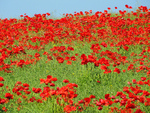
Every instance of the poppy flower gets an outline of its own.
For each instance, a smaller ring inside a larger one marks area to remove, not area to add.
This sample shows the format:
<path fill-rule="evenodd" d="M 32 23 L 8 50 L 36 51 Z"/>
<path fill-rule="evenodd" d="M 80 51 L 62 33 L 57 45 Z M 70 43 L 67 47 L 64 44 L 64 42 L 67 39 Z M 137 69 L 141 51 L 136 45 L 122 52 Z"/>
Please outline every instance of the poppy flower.
<path fill-rule="evenodd" d="M 116 96 L 119 96 L 124 94 L 121 92 L 117 92 Z"/>
<path fill-rule="evenodd" d="M 67 79 L 63 80 L 64 83 L 69 83 L 69 80 L 65 80 Z"/>
<path fill-rule="evenodd" d="M 104 47 L 107 47 L 107 44 L 104 42 L 103 42 L 100 44 Z"/>
<path fill-rule="evenodd" d="M 70 65 L 73 63 L 71 61 L 66 61 L 68 62 L 65 64 Z"/>
<path fill-rule="evenodd" d="M 40 78 L 40 84 L 45 83 L 45 79 Z"/>
<path fill-rule="evenodd" d="M 3 87 L 5 85 L 1 83 L 0 82 L 0 87 Z"/>
<path fill-rule="evenodd" d="M 73 57 L 70 57 L 72 61 L 76 61 L 75 56 L 71 56 Z"/>
<path fill-rule="evenodd" d="M 50 86 L 55 86 L 55 84 L 54 83 L 50 83 Z"/>
<path fill-rule="evenodd" d="M 84 103 L 84 102 L 85 101 L 82 100 L 78 101 L 79 104 Z"/>
<path fill-rule="evenodd" d="M 94 95 L 90 95 L 89 99 L 90 98 L 95 98 L 95 96 Z"/>
<path fill-rule="evenodd" d="M 135 79 L 132 80 L 132 81 L 135 85 L 137 83 Z"/>
<path fill-rule="evenodd" d="M 3 77 L 0 77 L 0 81 L 4 81 Z"/>
<path fill-rule="evenodd" d="M 13 95 L 9 93 L 7 93 L 6 92 L 5 97 L 9 99 L 13 99 Z"/>
<path fill-rule="evenodd" d="M 41 56 L 40 55 L 39 53 L 35 53 L 35 56 L 33 57 L 37 58 Z"/>
<path fill-rule="evenodd" d="M 122 47 L 127 51 L 128 51 L 129 47 L 127 46 Z"/>
<path fill-rule="evenodd" d="M 141 80 L 144 81 L 146 80 L 146 77 L 141 77 Z"/>
<path fill-rule="evenodd" d="M 123 70 L 124 74 L 126 71 L 127 70 Z"/>
<path fill-rule="evenodd" d="M 65 60 L 69 60 L 69 57 L 67 56 L 66 55 Z"/>
<path fill-rule="evenodd" d="M 100 81 L 97 81 L 97 83 L 100 83 Z"/>
<path fill-rule="evenodd" d="M 7 112 L 8 108 L 7 110 L 6 107 L 3 107 L 2 110 L 6 112 Z"/>
<path fill-rule="evenodd" d="M 132 102 L 128 101 L 126 107 L 127 108 L 135 108 L 135 104 L 131 103 Z"/>
<path fill-rule="evenodd" d="M 119 75 L 120 71 L 117 67 L 116 69 L 115 67 L 114 72 L 117 72 Z"/>
<path fill-rule="evenodd" d="M 130 64 L 127 69 L 128 70 L 134 69 L 133 68 L 134 65 L 132 64 Z"/>
<path fill-rule="evenodd" d="M 50 80 L 54 81 L 57 81 L 57 78 L 53 78 Z"/>
<path fill-rule="evenodd" d="M 7 102 L 6 100 L 8 99 L 2 99 L 1 98 L 0 103 L 3 104 Z"/>
<path fill-rule="evenodd" d="M 103 70 L 107 70 L 107 67 L 103 65 L 101 65 L 101 69 Z"/>
<path fill-rule="evenodd" d="M 84 100 L 87 106 L 90 102 L 92 100 L 89 98 L 84 98 Z"/>
<path fill-rule="evenodd" d="M 105 94 L 105 99 L 111 99 L 109 98 L 110 94 Z"/>
<path fill-rule="evenodd" d="M 61 57 L 57 57 L 57 61 L 60 63 L 63 63 L 64 61 L 65 60 Z"/>
<path fill-rule="evenodd" d="M 47 16 L 50 16 L 50 13 L 46 13 Z"/>
<path fill-rule="evenodd" d="M 111 99 L 115 99 L 115 96 L 111 96 Z"/>
<path fill-rule="evenodd" d="M 40 93 L 42 90 L 39 88 L 34 88 L 33 86 L 32 91 L 35 93 Z"/>
<path fill-rule="evenodd" d="M 29 84 L 25 83 L 22 85 L 25 87 L 29 87 Z"/>
<path fill-rule="evenodd" d="M 67 50 L 72 51 L 74 51 L 74 48 L 72 47 L 68 47 Z"/>
<path fill-rule="evenodd" d="M 101 105 L 100 107 L 99 105 L 98 110 L 102 110 L 103 109 Z"/>
<path fill-rule="evenodd" d="M 130 7 L 126 4 L 125 7 L 128 8 Z"/>
<path fill-rule="evenodd" d="M 112 8 L 109 7 L 106 9 L 110 10 Z"/>
<path fill-rule="evenodd" d="M 22 95 L 22 92 L 21 94 L 18 90 L 16 93 L 18 95 Z"/>
<path fill-rule="evenodd" d="M 134 112 L 137 113 L 143 113 L 142 110 L 138 109 Z"/>
<path fill-rule="evenodd" d="M 53 76 L 49 75 L 48 74 L 47 79 L 51 79 L 52 77 Z"/>

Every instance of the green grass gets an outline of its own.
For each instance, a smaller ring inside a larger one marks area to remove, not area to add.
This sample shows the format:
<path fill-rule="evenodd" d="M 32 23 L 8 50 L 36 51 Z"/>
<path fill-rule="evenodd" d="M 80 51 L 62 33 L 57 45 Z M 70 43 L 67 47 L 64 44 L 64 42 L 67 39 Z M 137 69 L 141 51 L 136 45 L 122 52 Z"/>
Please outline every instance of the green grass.
<path fill-rule="evenodd" d="M 34 87 L 38 88 L 42 88 L 44 86 L 43 84 L 39 84 L 40 82 L 39 78 L 46 78 L 48 74 L 58 78 L 58 81 L 55 82 L 56 86 L 54 87 L 61 87 L 65 85 L 66 84 L 61 82 L 65 79 L 69 79 L 70 83 L 74 83 L 78 84 L 77 92 L 78 96 L 78 97 L 74 99 L 75 102 L 86 97 L 88 97 L 92 94 L 96 96 L 96 99 L 104 98 L 104 95 L 107 94 L 116 95 L 117 90 L 118 91 L 122 91 L 123 86 L 127 86 L 127 82 L 133 80 L 131 79 L 135 79 L 140 80 L 140 77 L 146 76 L 145 73 L 138 73 L 130 71 L 128 71 L 125 73 L 122 72 L 119 74 L 113 72 L 108 74 L 103 74 L 104 71 L 99 68 L 101 67 L 94 67 L 94 63 L 88 63 L 86 67 L 86 65 L 82 65 L 78 62 L 74 61 L 71 66 L 66 64 L 66 60 L 63 64 L 59 64 L 56 60 L 49 61 L 48 63 L 45 63 L 46 59 L 45 57 L 41 60 L 35 65 L 20 67 L 15 67 L 12 69 L 14 73 L 7 73 L 1 72 L 0 76 L 6 77 L 5 78 L 5 86 L 8 85 L 10 89 L 12 89 L 17 81 L 21 81 L 23 83 L 28 83 L 30 86 L 30 88 Z M 56 103 L 55 99 L 52 100 L 48 99 L 48 102 L 41 103 L 43 104 L 37 103 L 28 104 L 23 103 L 23 111 L 20 111 L 26 113 L 30 112 L 37 113 L 35 112 L 45 113 L 52 112 L 54 113 L 59 112 L 59 107 Z M 90 45 L 91 44 L 86 44 L 81 49 L 81 44 L 79 44 L 74 46 L 75 50 L 70 54 L 81 53 L 79 54 L 85 53 L 86 55 L 90 54 L 91 50 L 89 49 Z M 99 112 L 96 107 L 94 108 L 89 108 L 82 113 L 95 112 Z M 130 52 L 139 52 L 135 49 L 131 51 L 130 50 L 127 52 L 122 50 L 121 53 L 125 53 L 123 54 L 129 58 Z M 119 68 L 123 70 L 123 69 L 127 69 L 127 66 L 120 65 Z M 104 107 L 102 112 L 108 112 L 108 107 Z M 12 109 L 11 113 L 14 112 L 18 112 L 14 110 L 16 109 Z M 115 68 L 111 66 L 110 65 L 110 69 L 112 70 Z M 102 52 L 108 49 L 104 48 L 103 48 Z M 99 82 L 101 83 L 97 83 L 97 80 L 101 81 Z M 148 88 L 144 88 L 142 89 L 146 89 Z M 49 49 L 48 47 L 45 48 Z M 34 95 L 37 96 L 38 98 L 38 95 Z M 51 107 L 54 106 L 56 107 Z"/>

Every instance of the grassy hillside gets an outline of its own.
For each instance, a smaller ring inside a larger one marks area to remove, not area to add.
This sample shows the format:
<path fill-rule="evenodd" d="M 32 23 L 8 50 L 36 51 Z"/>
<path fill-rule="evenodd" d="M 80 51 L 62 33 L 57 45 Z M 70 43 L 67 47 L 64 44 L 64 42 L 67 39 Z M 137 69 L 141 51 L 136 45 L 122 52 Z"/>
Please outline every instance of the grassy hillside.
<path fill-rule="evenodd" d="M 120 11 L 116 14 L 110 12 L 106 10 L 103 12 L 97 12 L 93 15 L 92 12 L 81 12 L 73 14 L 67 14 L 63 17 L 59 19 L 51 19 L 50 13 L 42 14 L 35 14 L 33 18 L 26 15 L 21 15 L 19 19 L 0 19 L 0 112 L 17 113 L 17 112 L 26 113 L 63 113 L 61 112 L 69 113 L 71 112 L 76 113 L 80 112 L 87 113 L 96 113 L 100 112 L 105 113 L 111 112 L 124 113 L 132 112 L 141 113 L 143 112 L 148 113 L 150 110 L 150 63 L 150 11 L 147 7 L 141 6 L 135 11 L 130 12 L 124 11 Z"/>

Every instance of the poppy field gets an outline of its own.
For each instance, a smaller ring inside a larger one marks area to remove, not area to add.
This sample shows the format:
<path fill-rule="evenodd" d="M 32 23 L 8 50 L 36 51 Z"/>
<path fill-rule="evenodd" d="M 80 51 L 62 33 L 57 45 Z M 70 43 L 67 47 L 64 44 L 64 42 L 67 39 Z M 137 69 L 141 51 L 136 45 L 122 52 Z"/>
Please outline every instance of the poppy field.
<path fill-rule="evenodd" d="M 0 113 L 6 112 L 9 113 L 15 113 L 19 112 L 24 113 L 80 113 L 80 112 L 87 113 L 150 113 L 150 10 L 145 6 L 140 6 L 134 11 L 127 11 L 133 8 L 131 6 L 125 5 L 127 10 L 121 10 L 117 13 L 110 13 L 112 8 L 109 8 L 103 12 L 98 11 L 94 14 L 92 10 L 83 12 L 74 12 L 74 14 L 64 14 L 62 18 L 58 19 L 51 19 L 51 13 L 41 14 L 35 14 L 32 18 L 25 14 L 20 16 L 19 19 L 14 18 L 10 19 L 0 19 Z"/>

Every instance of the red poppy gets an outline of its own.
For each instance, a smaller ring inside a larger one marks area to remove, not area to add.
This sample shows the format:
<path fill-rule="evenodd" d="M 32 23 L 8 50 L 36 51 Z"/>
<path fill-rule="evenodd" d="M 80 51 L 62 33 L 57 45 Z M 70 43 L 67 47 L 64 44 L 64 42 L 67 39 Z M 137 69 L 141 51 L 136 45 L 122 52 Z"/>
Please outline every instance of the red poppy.
<path fill-rule="evenodd" d="M 19 65 L 22 69 L 22 67 L 25 62 L 24 60 L 20 60 L 17 64 L 18 67 Z"/>
<path fill-rule="evenodd" d="M 104 42 L 103 42 L 100 44 L 104 47 L 107 47 L 107 44 Z"/>
<path fill-rule="evenodd" d="M 124 74 L 126 71 L 127 70 L 123 70 Z"/>
<path fill-rule="evenodd" d="M 72 47 L 68 47 L 67 50 L 72 51 L 74 51 L 74 48 Z"/>
<path fill-rule="evenodd" d="M 73 112 L 71 111 L 76 111 L 76 107 L 68 105 L 67 104 L 64 108 L 64 111 L 68 113 Z"/>
<path fill-rule="evenodd" d="M 131 64 L 130 63 L 130 67 L 129 65 L 127 70 L 129 70 L 133 69 L 133 66 L 135 65 Z"/>
<path fill-rule="evenodd" d="M 40 84 L 45 83 L 45 79 L 40 78 Z"/>
<path fill-rule="evenodd" d="M 115 67 L 114 72 L 117 72 L 119 75 L 120 71 L 117 67 L 116 69 Z"/>
<path fill-rule="evenodd" d="M 55 84 L 54 83 L 50 83 L 50 86 L 55 86 Z"/>
<path fill-rule="evenodd" d="M 65 60 L 61 57 L 57 57 L 57 61 L 60 63 L 63 63 L 64 61 Z"/>
<path fill-rule="evenodd" d="M 0 87 L 3 87 L 5 85 L 1 83 L 0 82 Z"/>
<path fill-rule="evenodd" d="M 2 110 L 6 112 L 7 112 L 8 108 L 7 110 L 6 107 L 3 107 Z"/>
<path fill-rule="evenodd" d="M 101 65 L 101 69 L 103 70 L 107 70 L 107 67 L 103 65 Z"/>
<path fill-rule="evenodd" d="M 105 94 L 105 99 L 111 99 L 109 98 L 110 94 Z"/>
<path fill-rule="evenodd" d="M 109 7 L 106 9 L 110 10 L 112 8 Z"/>
<path fill-rule="evenodd" d="M 35 53 L 35 56 L 33 57 L 37 58 L 41 56 L 40 55 L 39 53 Z"/>
<path fill-rule="evenodd" d="M 89 99 L 90 98 L 95 98 L 95 96 L 94 95 L 90 95 Z"/>
<path fill-rule="evenodd" d="M 81 65 L 85 65 L 89 62 L 88 61 L 87 59 L 83 59 L 81 62 Z"/>
<path fill-rule="evenodd" d="M 64 83 L 69 83 L 69 80 L 65 80 L 67 79 L 63 80 Z"/>
<path fill-rule="evenodd" d="M 81 59 L 87 59 L 87 56 L 84 54 L 82 54 L 81 57 Z"/>
<path fill-rule="evenodd" d="M 0 77 L 0 81 L 4 81 L 3 77 Z"/>
<path fill-rule="evenodd" d="M 57 81 L 57 78 L 53 78 L 50 80 L 54 81 Z"/>
<path fill-rule="evenodd" d="M 7 93 L 6 92 L 5 97 L 9 99 L 13 99 L 13 95 L 9 93 Z"/>
<path fill-rule="evenodd" d="M 1 99 L 0 102 L 0 104 L 3 104 L 7 102 L 7 99 Z"/>
<path fill-rule="evenodd" d="M 91 99 L 89 98 L 84 98 L 86 106 L 90 103 Z"/>
<path fill-rule="evenodd" d="M 41 103 L 43 102 L 41 101 L 43 100 L 39 99 L 37 100 L 36 101 L 36 102 Z"/>
<path fill-rule="evenodd" d="M 80 54 L 76 53 L 75 56 L 78 56 Z"/>
<path fill-rule="evenodd" d="M 46 13 L 47 16 L 50 16 L 50 13 Z"/>
<path fill-rule="evenodd" d="M 73 63 L 71 61 L 66 61 L 68 62 L 65 64 L 70 65 Z"/>
<path fill-rule="evenodd" d="M 52 77 L 53 76 L 49 75 L 48 74 L 47 79 L 51 79 Z"/>
<path fill-rule="evenodd" d="M 25 87 L 29 87 L 29 84 L 25 83 L 22 85 Z"/>
<path fill-rule="evenodd" d="M 122 47 L 127 51 L 128 51 L 129 47 L 127 46 Z"/>
<path fill-rule="evenodd" d="M 135 85 L 137 83 L 135 79 L 132 80 L 132 81 Z"/>
<path fill-rule="evenodd" d="M 137 113 L 143 113 L 142 110 L 138 109 L 134 112 Z"/>
<path fill-rule="evenodd" d="M 98 110 L 102 110 L 103 109 L 101 105 L 100 107 L 99 105 Z"/>
<path fill-rule="evenodd" d="M 30 94 L 32 92 L 30 91 L 25 91 L 26 94 Z"/>
<path fill-rule="evenodd" d="M 39 88 L 34 88 L 33 86 L 32 91 L 35 93 L 40 93 L 42 90 Z"/>
<path fill-rule="evenodd" d="M 75 56 L 71 56 L 73 57 L 70 57 L 72 61 L 76 61 Z"/>
<path fill-rule="evenodd" d="M 22 95 L 22 92 L 21 94 L 18 90 L 16 93 L 18 95 Z"/>
<path fill-rule="evenodd" d="M 128 101 L 126 107 L 127 108 L 135 108 L 136 107 L 134 103 L 131 103 L 131 101 Z"/>
<path fill-rule="evenodd" d="M 111 70 L 110 69 L 106 69 L 104 73 L 106 74 L 111 73 Z"/>
<path fill-rule="evenodd" d="M 122 92 L 117 92 L 116 96 L 119 96 L 123 94 Z"/>
<path fill-rule="evenodd" d="M 78 101 L 79 104 L 84 103 L 84 102 L 85 101 L 82 100 Z"/>
<path fill-rule="evenodd" d="M 69 57 L 67 56 L 66 55 L 65 60 L 69 60 Z"/>
<path fill-rule="evenodd" d="M 97 81 L 97 83 L 100 83 L 100 81 Z"/>
<path fill-rule="evenodd" d="M 111 96 L 111 99 L 115 99 L 115 96 Z"/>
<path fill-rule="evenodd" d="M 126 4 L 125 7 L 128 8 L 130 7 Z"/>
<path fill-rule="evenodd" d="M 141 77 L 141 80 L 144 81 L 146 80 L 146 77 Z"/>

